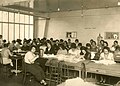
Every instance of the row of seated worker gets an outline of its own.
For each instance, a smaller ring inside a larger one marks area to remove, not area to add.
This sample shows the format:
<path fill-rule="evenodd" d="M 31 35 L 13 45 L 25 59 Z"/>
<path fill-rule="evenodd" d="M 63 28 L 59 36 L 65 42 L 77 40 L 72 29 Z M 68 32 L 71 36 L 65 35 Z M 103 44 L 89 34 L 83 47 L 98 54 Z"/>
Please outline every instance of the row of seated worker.
<path fill-rule="evenodd" d="M 82 45 L 82 43 L 80 43 L 79 39 L 75 39 L 74 43 L 73 41 L 72 43 L 71 39 L 66 40 L 68 41 L 62 39 L 58 40 L 59 39 L 54 40 L 53 38 L 48 39 L 46 38 L 39 39 L 41 38 L 34 38 L 33 40 L 31 39 L 23 39 L 23 41 L 20 39 L 14 40 L 10 43 L 11 42 L 6 43 L 6 40 L 3 40 L 2 47 L 3 45 L 2 49 L 4 46 L 4 44 L 8 44 L 8 47 L 11 52 L 15 51 L 13 50 L 18 50 L 29 51 L 29 47 L 33 45 L 36 46 L 36 50 L 38 53 L 40 49 L 43 49 L 44 50 L 44 54 L 55 54 L 53 55 L 60 54 L 68 54 L 68 53 L 79 55 L 79 54 L 81 55 L 83 54 L 83 50 L 87 53 L 86 56 L 88 53 L 88 56 L 93 54 L 95 54 L 95 56 L 96 58 L 94 59 L 99 59 L 100 55 L 99 57 L 100 53 L 102 53 L 104 47 L 108 47 L 108 42 L 103 40 L 99 41 L 99 43 L 96 43 L 96 40 L 95 42 L 92 38 L 88 44 L 87 42 L 85 46 Z M 110 47 L 110 51 L 112 51 L 112 52 L 116 57 L 116 55 L 119 56 L 120 47 L 119 46 L 118 41 L 114 41 L 112 46 Z M 92 58 L 94 58 L 93 55 Z"/>

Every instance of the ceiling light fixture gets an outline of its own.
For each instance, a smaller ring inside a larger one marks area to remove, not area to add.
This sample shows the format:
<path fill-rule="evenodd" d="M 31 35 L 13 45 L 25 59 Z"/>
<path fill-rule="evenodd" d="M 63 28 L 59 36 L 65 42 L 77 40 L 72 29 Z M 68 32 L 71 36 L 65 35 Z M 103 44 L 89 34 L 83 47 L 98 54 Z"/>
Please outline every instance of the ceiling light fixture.
<path fill-rule="evenodd" d="M 60 8 L 56 9 L 59 11 L 60 11 Z"/>
<path fill-rule="evenodd" d="M 118 0 L 118 4 L 120 7 L 120 0 Z"/>
<path fill-rule="evenodd" d="M 60 1 L 58 0 L 58 6 L 57 11 L 60 11 Z"/>

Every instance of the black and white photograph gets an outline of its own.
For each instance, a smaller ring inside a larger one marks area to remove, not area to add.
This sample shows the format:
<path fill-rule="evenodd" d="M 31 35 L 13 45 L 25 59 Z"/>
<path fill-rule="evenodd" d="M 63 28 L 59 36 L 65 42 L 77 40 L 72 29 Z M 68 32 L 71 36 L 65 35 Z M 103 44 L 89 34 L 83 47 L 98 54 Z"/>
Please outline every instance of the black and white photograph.
<path fill-rule="evenodd" d="M 0 0 L 0 86 L 120 86 L 120 0 Z"/>

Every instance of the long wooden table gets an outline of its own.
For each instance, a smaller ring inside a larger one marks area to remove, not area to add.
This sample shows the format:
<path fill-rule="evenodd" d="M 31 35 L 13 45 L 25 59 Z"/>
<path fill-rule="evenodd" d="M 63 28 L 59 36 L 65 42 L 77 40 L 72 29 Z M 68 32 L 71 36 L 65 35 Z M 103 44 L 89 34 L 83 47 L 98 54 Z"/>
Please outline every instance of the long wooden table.
<path fill-rule="evenodd" d="M 86 72 L 88 72 L 92 73 L 105 75 L 117 77 L 120 77 L 120 63 L 113 64 L 111 65 L 107 65 L 95 63 L 91 61 L 87 63 L 86 66 Z"/>

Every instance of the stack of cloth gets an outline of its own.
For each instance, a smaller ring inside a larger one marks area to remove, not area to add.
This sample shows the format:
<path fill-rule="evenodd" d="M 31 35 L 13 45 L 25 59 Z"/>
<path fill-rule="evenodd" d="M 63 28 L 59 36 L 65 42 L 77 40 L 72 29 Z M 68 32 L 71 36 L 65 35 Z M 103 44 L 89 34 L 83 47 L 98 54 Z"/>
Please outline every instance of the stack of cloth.
<path fill-rule="evenodd" d="M 77 78 L 69 79 L 67 80 L 63 83 L 59 85 L 56 86 L 99 86 L 95 84 L 90 82 L 87 82 L 82 79 L 78 77 Z"/>

